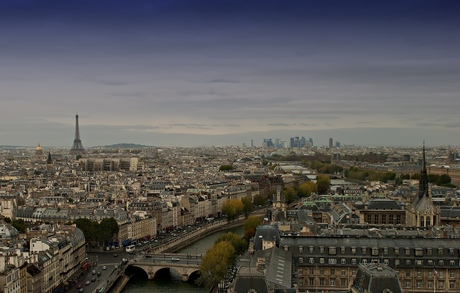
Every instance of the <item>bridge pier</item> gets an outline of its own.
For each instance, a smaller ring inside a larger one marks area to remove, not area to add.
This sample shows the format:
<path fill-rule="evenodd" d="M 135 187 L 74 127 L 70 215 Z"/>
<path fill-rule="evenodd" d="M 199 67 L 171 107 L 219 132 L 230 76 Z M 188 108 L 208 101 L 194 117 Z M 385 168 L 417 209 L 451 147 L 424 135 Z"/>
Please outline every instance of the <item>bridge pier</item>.
<path fill-rule="evenodd" d="M 184 282 L 188 282 L 189 278 L 189 275 L 187 274 L 182 274 L 182 281 Z"/>

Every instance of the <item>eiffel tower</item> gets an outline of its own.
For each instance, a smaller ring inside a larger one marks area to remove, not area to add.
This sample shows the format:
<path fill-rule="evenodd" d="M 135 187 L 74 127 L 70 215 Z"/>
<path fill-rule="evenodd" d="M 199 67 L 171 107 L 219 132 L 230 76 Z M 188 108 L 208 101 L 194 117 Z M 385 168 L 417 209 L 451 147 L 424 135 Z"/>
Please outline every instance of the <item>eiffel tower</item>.
<path fill-rule="evenodd" d="M 73 145 L 70 151 L 70 154 L 80 154 L 84 153 L 84 149 L 80 138 L 79 128 L 79 124 L 78 119 L 79 117 L 77 113 L 75 117 L 76 119 L 75 137 L 74 140 Z"/>

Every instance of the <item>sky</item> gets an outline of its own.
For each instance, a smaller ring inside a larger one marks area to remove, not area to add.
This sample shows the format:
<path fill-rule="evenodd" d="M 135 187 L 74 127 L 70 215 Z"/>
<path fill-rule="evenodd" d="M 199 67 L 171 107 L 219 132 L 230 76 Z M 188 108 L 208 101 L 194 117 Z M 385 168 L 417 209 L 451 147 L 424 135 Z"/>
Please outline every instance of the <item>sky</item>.
<path fill-rule="evenodd" d="M 310 1 L 304 0 L 130 0 L 1 0 L 0 5 L 0 145 L 45 146 L 72 146 L 75 133 L 75 113 L 79 115 L 81 138 L 84 148 L 125 142 L 157 146 L 240 145 L 244 143 L 261 146 L 263 137 L 288 141 L 293 136 L 313 137 L 315 145 L 327 145 L 330 136 L 344 144 L 402 146 L 420 146 L 424 139 L 428 145 L 460 145 L 460 1 L 426 0 L 353 1 L 333 0 Z"/>

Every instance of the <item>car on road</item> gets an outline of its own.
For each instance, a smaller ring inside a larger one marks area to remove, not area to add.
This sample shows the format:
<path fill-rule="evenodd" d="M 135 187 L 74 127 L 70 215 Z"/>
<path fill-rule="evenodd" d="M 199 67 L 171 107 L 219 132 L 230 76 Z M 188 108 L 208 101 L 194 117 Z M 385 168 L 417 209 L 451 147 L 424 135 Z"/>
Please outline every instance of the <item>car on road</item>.
<path fill-rule="evenodd" d="M 116 253 L 115 252 L 113 256 L 115 257 L 118 257 L 118 254 Z"/>
<path fill-rule="evenodd" d="M 80 284 L 79 284 L 75 287 L 78 289 L 79 289 L 83 286 Z"/>
<path fill-rule="evenodd" d="M 94 270 L 92 270 L 92 275 L 95 275 L 96 273 L 96 271 Z"/>
<path fill-rule="evenodd" d="M 108 268 L 105 266 L 103 266 L 102 269 L 105 270 Z"/>
<path fill-rule="evenodd" d="M 86 285 L 90 285 L 91 283 L 90 279 L 89 281 L 88 279 L 85 283 Z"/>
<path fill-rule="evenodd" d="M 84 290 L 85 289 L 81 288 L 79 290 L 80 293 L 84 292 Z"/>
<path fill-rule="evenodd" d="M 96 281 L 96 277 L 92 277 L 91 282 L 95 282 Z"/>
<path fill-rule="evenodd" d="M 101 272 L 99 270 L 97 273 L 97 276 L 101 276 Z"/>
<path fill-rule="evenodd" d="M 175 257 L 171 258 L 171 261 L 176 262 L 180 261 L 180 259 L 178 258 L 173 258 Z"/>

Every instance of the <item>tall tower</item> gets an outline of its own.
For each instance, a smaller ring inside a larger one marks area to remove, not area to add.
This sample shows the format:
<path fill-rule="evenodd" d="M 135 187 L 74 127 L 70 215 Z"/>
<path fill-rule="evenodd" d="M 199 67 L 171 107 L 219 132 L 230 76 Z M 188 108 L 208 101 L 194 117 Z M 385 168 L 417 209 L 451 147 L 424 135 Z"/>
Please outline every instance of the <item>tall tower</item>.
<path fill-rule="evenodd" d="M 418 196 L 421 198 L 425 196 L 428 196 L 429 189 L 428 182 L 428 178 L 426 165 L 425 148 L 425 142 L 423 142 L 422 162 L 422 167 L 419 182 L 419 189 Z"/>
<path fill-rule="evenodd" d="M 78 119 L 79 118 L 78 113 L 77 113 L 75 117 L 76 119 L 75 137 L 74 140 L 73 145 L 70 151 L 71 154 L 79 154 L 84 153 L 84 149 L 80 138 L 79 128 L 79 124 Z"/>

